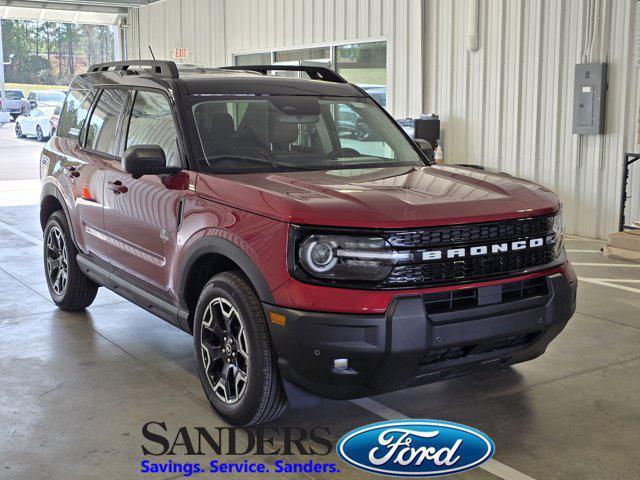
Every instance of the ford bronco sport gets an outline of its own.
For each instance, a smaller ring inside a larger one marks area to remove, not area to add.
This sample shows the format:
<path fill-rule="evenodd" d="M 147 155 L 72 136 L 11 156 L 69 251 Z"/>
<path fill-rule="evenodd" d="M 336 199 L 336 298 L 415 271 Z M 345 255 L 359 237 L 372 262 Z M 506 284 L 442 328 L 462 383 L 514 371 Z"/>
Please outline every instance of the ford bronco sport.
<path fill-rule="evenodd" d="M 432 382 L 482 369 L 498 368 L 539 357 L 574 313 L 577 280 L 564 252 L 561 204 L 554 193 L 536 184 L 504 174 L 459 166 L 437 166 L 367 93 L 328 69 L 313 67 L 250 66 L 179 71 L 172 61 L 142 61 L 99 64 L 73 79 L 55 135 L 42 152 L 41 175 L 43 181 L 40 217 L 45 239 L 44 256 L 49 291 L 55 303 L 64 310 L 81 310 L 90 305 L 101 285 L 193 335 L 197 368 L 205 394 L 217 413 L 232 424 L 247 425 L 273 420 L 288 404 L 305 405 L 323 398 L 350 399 Z M 356 116 L 372 134 L 364 139 L 341 127 L 341 115 Z M 297 78 L 272 74 L 278 70 L 299 70 Z"/>

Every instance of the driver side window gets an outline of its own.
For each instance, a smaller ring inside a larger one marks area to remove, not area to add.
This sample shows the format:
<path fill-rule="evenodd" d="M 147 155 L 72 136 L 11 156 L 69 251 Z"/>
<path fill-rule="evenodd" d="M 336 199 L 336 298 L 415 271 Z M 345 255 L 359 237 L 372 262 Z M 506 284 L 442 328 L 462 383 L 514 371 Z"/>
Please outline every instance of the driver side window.
<path fill-rule="evenodd" d="M 165 154 L 167 166 L 182 166 L 177 146 L 177 136 L 170 105 L 166 96 L 160 93 L 144 91 L 137 91 L 132 111 L 127 135 L 126 148 L 137 145 L 156 145 L 161 147 Z"/>

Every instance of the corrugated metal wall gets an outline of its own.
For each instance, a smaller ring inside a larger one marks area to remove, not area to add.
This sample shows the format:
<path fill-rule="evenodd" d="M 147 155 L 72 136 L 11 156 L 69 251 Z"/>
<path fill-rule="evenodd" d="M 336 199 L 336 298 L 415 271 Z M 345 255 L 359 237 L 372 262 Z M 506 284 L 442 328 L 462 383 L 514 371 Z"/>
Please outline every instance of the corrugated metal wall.
<path fill-rule="evenodd" d="M 468 0 L 234 0 L 168 0 L 131 12 L 127 37 L 128 56 L 149 58 L 147 44 L 152 46 L 158 58 L 169 58 L 172 47 L 188 47 L 191 62 L 212 66 L 232 63 L 232 54 L 380 38 L 388 39 L 388 107 L 397 118 L 416 115 L 423 111 L 438 112 L 443 120 L 446 162 L 477 162 L 535 180 L 559 192 L 564 202 L 570 233 L 602 237 L 617 228 L 622 152 L 640 150 L 635 143 L 636 116 L 640 106 L 640 80 L 633 62 L 633 22 L 637 1 L 629 0 L 481 0 L 479 17 L 480 49 L 472 54 L 466 50 Z M 598 30 L 610 65 L 607 101 L 606 135 L 581 137 L 571 134 L 574 64 L 580 62 L 588 32 L 586 26 L 589 5 L 600 5 L 603 22 Z M 635 167 L 631 216 L 640 219 L 640 167 Z"/>
<path fill-rule="evenodd" d="M 445 132 L 444 147 L 446 161 L 479 163 L 540 182 L 559 193 L 564 202 L 569 231 L 579 235 L 603 237 L 617 228 L 623 151 L 640 151 L 636 141 L 636 118 L 640 105 L 640 86 L 632 43 L 636 0 L 624 0 L 592 2 L 593 7 L 600 6 L 602 22 L 598 29 L 596 43 L 602 38 L 603 60 L 608 57 L 609 73 L 605 135 L 580 137 L 572 134 L 574 64 L 580 63 L 586 38 L 587 0 L 480 0 L 479 17 L 480 49 L 472 54 L 466 50 L 468 0 L 428 0 L 425 23 L 425 110 L 441 113 Z M 640 219 L 640 168 L 636 167 L 631 187 L 635 194 L 630 216 Z"/>
<path fill-rule="evenodd" d="M 421 111 L 423 89 L 422 80 L 422 16 L 423 3 L 419 0 L 167 0 L 132 12 L 128 37 L 128 53 L 131 58 L 150 58 L 146 45 L 151 45 L 157 58 L 168 58 L 172 48 L 185 47 L 190 49 L 190 62 L 213 66 L 232 64 L 234 54 L 341 42 L 345 43 L 376 38 L 387 39 L 388 99 L 389 109 L 398 117 L 415 116 Z M 141 48 L 138 53 L 138 31 Z"/>
<path fill-rule="evenodd" d="M 131 10 L 128 21 L 130 27 L 127 31 L 127 54 L 129 58 L 151 58 L 148 47 L 152 47 L 156 58 L 171 58 L 171 48 L 188 48 L 191 56 L 189 62 L 210 66 L 218 66 L 225 63 L 225 29 L 223 0 L 168 0 L 150 6 Z"/>

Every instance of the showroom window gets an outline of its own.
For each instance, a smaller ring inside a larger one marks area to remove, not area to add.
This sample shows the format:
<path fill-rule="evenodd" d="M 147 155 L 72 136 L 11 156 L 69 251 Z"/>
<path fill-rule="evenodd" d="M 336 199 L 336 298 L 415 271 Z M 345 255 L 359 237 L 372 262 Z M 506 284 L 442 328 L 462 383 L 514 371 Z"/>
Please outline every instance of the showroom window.
<path fill-rule="evenodd" d="M 336 71 L 351 83 L 355 83 L 369 93 L 381 106 L 386 106 L 386 42 L 371 42 L 338 46 L 336 49 Z"/>
<path fill-rule="evenodd" d="M 387 46 L 386 41 L 374 41 L 332 46 L 316 47 L 311 48 L 238 55 L 234 57 L 236 65 L 256 65 L 261 64 L 325 66 L 333 69 L 350 82 L 356 84 L 364 89 L 382 106 L 387 106 L 386 69 L 386 62 Z M 300 77 L 300 73 L 290 72 L 278 72 L 278 75 Z"/>
<path fill-rule="evenodd" d="M 119 89 L 108 89 L 102 91 L 87 127 L 86 148 L 111 155 L 118 155 L 115 150 L 116 138 L 116 134 L 118 130 L 118 122 L 125 102 L 127 97 L 128 91 Z"/>
<path fill-rule="evenodd" d="M 275 62 L 278 63 L 301 62 L 315 62 L 325 64 L 328 66 L 331 65 L 331 51 L 330 47 L 321 47 L 316 48 L 293 50 L 275 51 Z"/>
<path fill-rule="evenodd" d="M 126 148 L 137 145 L 156 145 L 161 147 L 165 154 L 166 166 L 181 166 L 177 148 L 177 137 L 170 105 L 165 95 L 158 93 L 143 91 L 138 91 L 133 106 L 127 137 Z"/>
<path fill-rule="evenodd" d="M 268 65 L 272 63 L 272 53 L 256 53 L 254 54 L 249 54 L 237 55 L 234 57 L 235 61 L 235 65 L 239 66 L 248 65 Z"/>

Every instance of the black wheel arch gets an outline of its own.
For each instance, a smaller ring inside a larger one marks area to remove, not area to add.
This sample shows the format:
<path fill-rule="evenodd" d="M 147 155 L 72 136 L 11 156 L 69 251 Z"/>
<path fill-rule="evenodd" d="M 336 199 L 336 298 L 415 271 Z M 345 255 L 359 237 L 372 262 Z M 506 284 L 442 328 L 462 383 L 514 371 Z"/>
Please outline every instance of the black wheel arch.
<path fill-rule="evenodd" d="M 195 309 L 192 305 L 194 292 L 189 282 L 194 278 L 200 262 L 208 258 L 218 258 L 222 264 L 231 268 L 236 267 L 246 276 L 261 301 L 270 304 L 275 303 L 272 293 L 261 271 L 248 254 L 231 241 L 220 237 L 204 237 L 194 242 L 184 257 L 178 272 L 177 293 L 180 303 L 189 309 L 191 318 Z"/>
<path fill-rule="evenodd" d="M 39 218 L 42 230 L 44 232 L 48 220 L 52 213 L 59 210 L 62 210 L 69 223 L 71 222 L 67 204 L 63 195 L 57 187 L 53 183 L 49 182 L 43 185 L 41 193 Z M 77 249 L 77 243 L 74 230 L 70 228 L 70 233 L 72 240 Z"/>

